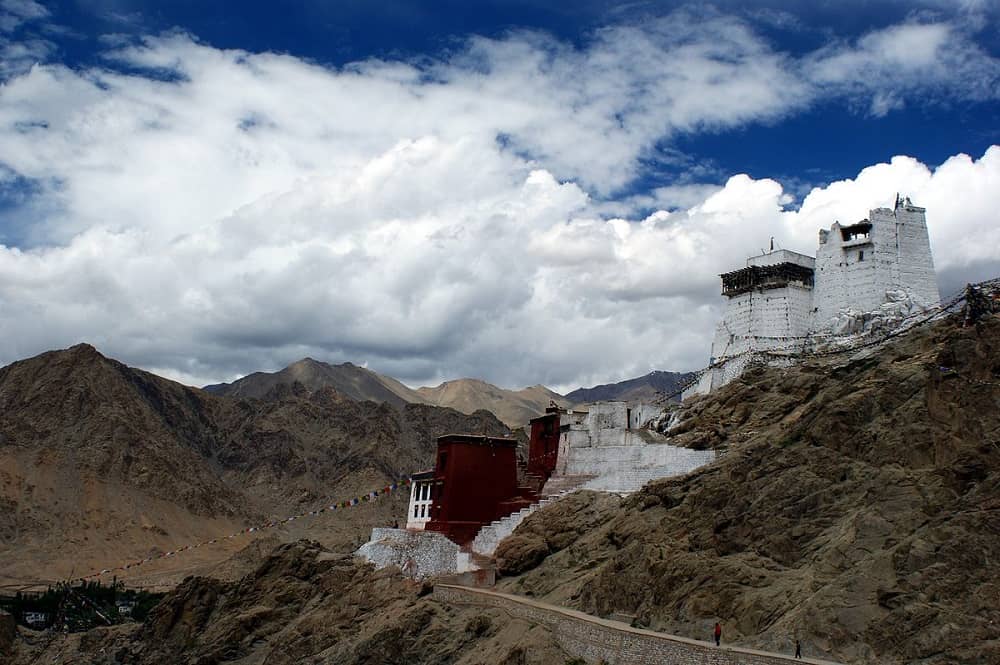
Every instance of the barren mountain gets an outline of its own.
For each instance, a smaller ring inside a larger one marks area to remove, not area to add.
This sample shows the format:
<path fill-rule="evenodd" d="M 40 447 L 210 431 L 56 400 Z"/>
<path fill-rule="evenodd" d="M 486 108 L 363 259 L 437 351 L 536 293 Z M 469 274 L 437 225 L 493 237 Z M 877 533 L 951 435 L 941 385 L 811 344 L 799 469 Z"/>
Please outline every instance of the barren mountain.
<path fill-rule="evenodd" d="M 603 384 L 589 388 L 579 388 L 567 394 L 564 399 L 573 404 L 583 404 L 601 401 L 620 400 L 634 402 L 649 402 L 654 403 L 663 400 L 664 396 L 675 392 L 692 377 L 692 373 L 679 373 L 663 371 L 654 371 L 644 376 L 615 383 Z M 672 401 L 679 401 L 679 396 L 674 396 Z"/>
<path fill-rule="evenodd" d="M 462 379 L 443 383 L 436 387 L 422 387 L 416 391 L 427 403 L 453 408 L 464 413 L 472 413 L 479 409 L 485 409 L 493 413 L 502 421 L 514 428 L 524 427 L 531 418 L 544 413 L 546 407 L 555 402 L 562 406 L 569 406 L 569 401 L 544 386 L 538 385 L 515 391 L 503 389 L 488 383 L 474 379 Z"/>
<path fill-rule="evenodd" d="M 256 372 L 231 383 L 216 384 L 205 386 L 204 390 L 214 394 L 237 397 L 264 398 L 278 386 L 299 383 L 311 392 L 326 387 L 334 388 L 338 393 L 355 400 L 383 402 L 398 406 L 408 403 L 427 403 L 418 393 L 394 379 L 350 363 L 332 365 L 306 357 L 277 372 L 270 373 Z"/>
<path fill-rule="evenodd" d="M 435 387 L 409 388 L 395 379 L 349 363 L 333 365 L 307 358 L 274 373 L 256 372 L 231 383 L 205 386 L 204 390 L 217 395 L 269 399 L 276 394 L 286 393 L 292 384 L 299 383 L 311 392 L 326 387 L 332 388 L 345 397 L 356 400 L 368 400 L 400 406 L 407 403 L 426 404 L 452 408 L 468 415 L 483 409 L 488 410 L 512 428 L 521 428 L 531 418 L 542 413 L 552 400 L 562 405 L 570 404 L 561 396 L 540 385 L 517 390 L 507 390 L 476 379 L 463 379 L 445 382 Z"/>
<path fill-rule="evenodd" d="M 0 369 L 0 555 L 0 576 L 9 582 L 51 580 L 92 572 L 321 506 L 330 500 L 348 499 L 432 464 L 436 436 L 453 430 L 504 434 L 508 429 L 485 410 L 473 415 L 426 405 L 393 406 L 347 399 L 329 387 L 311 391 L 299 383 L 275 386 L 268 400 L 222 398 L 189 388 L 103 357 L 92 346 L 80 345 L 68 350 L 51 352 Z M 402 492 L 387 501 L 313 519 L 314 536 L 332 547 L 365 536 L 372 525 L 389 522 L 405 510 L 406 497 Z M 241 537 L 136 571 L 143 579 L 161 582 L 159 575 L 206 569 L 249 543 L 253 537 Z M 304 528 L 294 523 L 272 533 L 292 539 Z"/>
<path fill-rule="evenodd" d="M 684 405 L 673 443 L 723 451 L 719 461 L 689 476 L 653 482 L 618 506 L 600 495 L 581 494 L 532 515 L 498 550 L 507 590 L 538 596 L 596 614 L 627 613 L 653 628 L 706 640 L 715 621 L 724 623 L 726 640 L 788 653 L 798 636 L 807 655 L 827 655 L 851 663 L 1000 663 L 1000 585 L 992 565 L 1000 558 L 1000 318 L 995 316 L 970 329 L 947 323 L 911 333 L 881 350 L 870 349 L 855 356 L 813 360 L 789 369 L 758 369 L 713 394 Z"/>

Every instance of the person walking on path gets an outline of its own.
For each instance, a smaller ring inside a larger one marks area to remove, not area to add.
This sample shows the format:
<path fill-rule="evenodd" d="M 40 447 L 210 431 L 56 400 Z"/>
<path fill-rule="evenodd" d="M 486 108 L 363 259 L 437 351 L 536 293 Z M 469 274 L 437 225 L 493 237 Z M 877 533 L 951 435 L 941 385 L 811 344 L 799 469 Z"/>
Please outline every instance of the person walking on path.
<path fill-rule="evenodd" d="M 794 657 L 797 659 L 801 659 L 802 658 L 801 651 L 801 646 L 800 641 L 796 638 L 795 645 L 795 653 Z"/>
<path fill-rule="evenodd" d="M 714 637 L 716 646 L 720 646 L 722 630 L 721 624 L 717 622 L 714 628 Z"/>

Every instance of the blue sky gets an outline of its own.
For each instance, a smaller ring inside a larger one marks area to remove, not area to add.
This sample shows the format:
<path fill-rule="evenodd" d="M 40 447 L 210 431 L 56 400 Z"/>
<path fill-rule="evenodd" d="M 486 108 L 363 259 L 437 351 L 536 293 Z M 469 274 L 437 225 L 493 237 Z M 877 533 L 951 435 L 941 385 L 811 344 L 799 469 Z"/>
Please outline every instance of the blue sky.
<path fill-rule="evenodd" d="M 583 48 L 595 32 L 611 24 L 641 23 L 686 5 L 682 2 L 536 2 L 532 1 L 432 2 L 329 2 L 302 0 L 282 2 L 278 11 L 272 2 L 206 2 L 202 0 L 163 2 L 108 0 L 41 3 L 51 12 L 50 21 L 72 30 L 61 36 L 27 23 L 24 32 L 53 42 L 57 59 L 76 67 L 100 64 L 105 47 L 100 37 L 113 34 L 137 37 L 180 29 L 215 47 L 284 53 L 334 67 L 369 58 L 410 61 L 441 56 L 460 47 L 470 33 L 497 38 L 522 29 L 540 30 Z M 736 127 L 690 133 L 670 142 L 670 146 L 709 164 L 721 180 L 736 172 L 750 171 L 757 177 L 773 177 L 798 183 L 799 188 L 853 176 L 863 167 L 900 153 L 912 156 L 927 164 L 939 164 L 958 151 L 976 155 L 1000 140 L 1000 107 L 993 98 L 958 106 L 947 99 L 928 104 L 910 104 L 881 116 L 847 108 L 840 99 L 820 104 L 780 122 L 752 122 Z M 838 40 L 850 40 L 904 21 L 952 20 L 967 24 L 969 36 L 991 56 L 1000 56 L 1000 32 L 997 28 L 998 4 L 994 2 L 716 2 L 715 12 L 742 17 L 778 50 L 791 54 L 808 53 Z M 654 187 L 666 177 L 685 177 L 684 170 L 670 163 L 658 164 L 653 156 L 647 176 L 636 179 L 625 191 Z"/>
<path fill-rule="evenodd" d="M 927 208 L 942 289 L 997 272 L 1000 241 L 993 218 L 1000 165 L 1000 37 L 997 2 L 719 2 L 710 7 L 660 2 L 283 2 L 0 1 L 0 363 L 85 339 L 123 360 L 193 383 L 216 382 L 304 357 L 363 363 L 415 385 L 471 375 L 511 387 L 543 382 L 564 389 L 664 369 L 692 369 L 704 363 L 721 304 L 716 279 L 773 236 L 786 246 L 812 253 L 817 229 L 888 203 L 899 189 Z"/>

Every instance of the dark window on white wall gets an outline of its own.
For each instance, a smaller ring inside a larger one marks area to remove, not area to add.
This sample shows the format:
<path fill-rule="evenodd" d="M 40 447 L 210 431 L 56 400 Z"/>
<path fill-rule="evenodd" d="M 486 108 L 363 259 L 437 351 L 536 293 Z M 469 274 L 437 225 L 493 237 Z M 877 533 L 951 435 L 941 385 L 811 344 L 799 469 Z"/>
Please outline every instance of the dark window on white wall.
<path fill-rule="evenodd" d="M 859 261 L 864 261 L 864 250 L 859 250 Z"/>

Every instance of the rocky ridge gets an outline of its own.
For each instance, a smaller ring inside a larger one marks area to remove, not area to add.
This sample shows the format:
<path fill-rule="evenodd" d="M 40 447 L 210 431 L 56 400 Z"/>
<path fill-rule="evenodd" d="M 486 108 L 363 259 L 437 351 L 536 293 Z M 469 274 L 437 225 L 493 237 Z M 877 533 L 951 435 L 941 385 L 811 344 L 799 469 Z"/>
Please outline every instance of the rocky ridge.
<path fill-rule="evenodd" d="M 527 424 L 530 419 L 544 413 L 546 408 L 553 402 L 561 406 L 569 406 L 570 402 L 558 394 L 541 385 L 533 386 L 519 390 L 507 390 L 476 379 L 461 379 L 443 383 L 436 387 L 422 387 L 417 390 L 418 394 L 429 403 L 453 408 L 464 413 L 473 412 L 478 409 L 485 409 L 493 413 L 502 421 L 514 428 L 520 428 Z"/>
<path fill-rule="evenodd" d="M 299 384 L 309 391 L 330 388 L 352 400 L 382 402 L 398 407 L 410 403 L 427 403 L 418 393 L 396 380 L 348 362 L 334 365 L 308 358 L 304 358 L 277 372 L 256 372 L 232 382 L 205 386 L 204 391 L 223 396 L 264 399 L 273 397 L 272 391 Z"/>
<path fill-rule="evenodd" d="M 504 389 L 477 379 L 461 379 L 445 382 L 437 386 L 412 389 L 395 379 L 349 363 L 333 365 L 307 358 L 274 373 L 257 372 L 227 384 L 216 384 L 203 387 L 208 392 L 222 396 L 271 400 L 291 392 L 292 386 L 297 385 L 309 392 L 330 389 L 347 399 L 385 403 L 399 407 L 408 404 L 423 404 L 452 408 L 460 412 L 471 415 L 482 409 L 494 414 L 511 428 L 521 428 L 533 417 L 542 414 L 552 400 L 564 406 L 570 405 L 562 396 L 540 385 L 517 390 Z"/>

